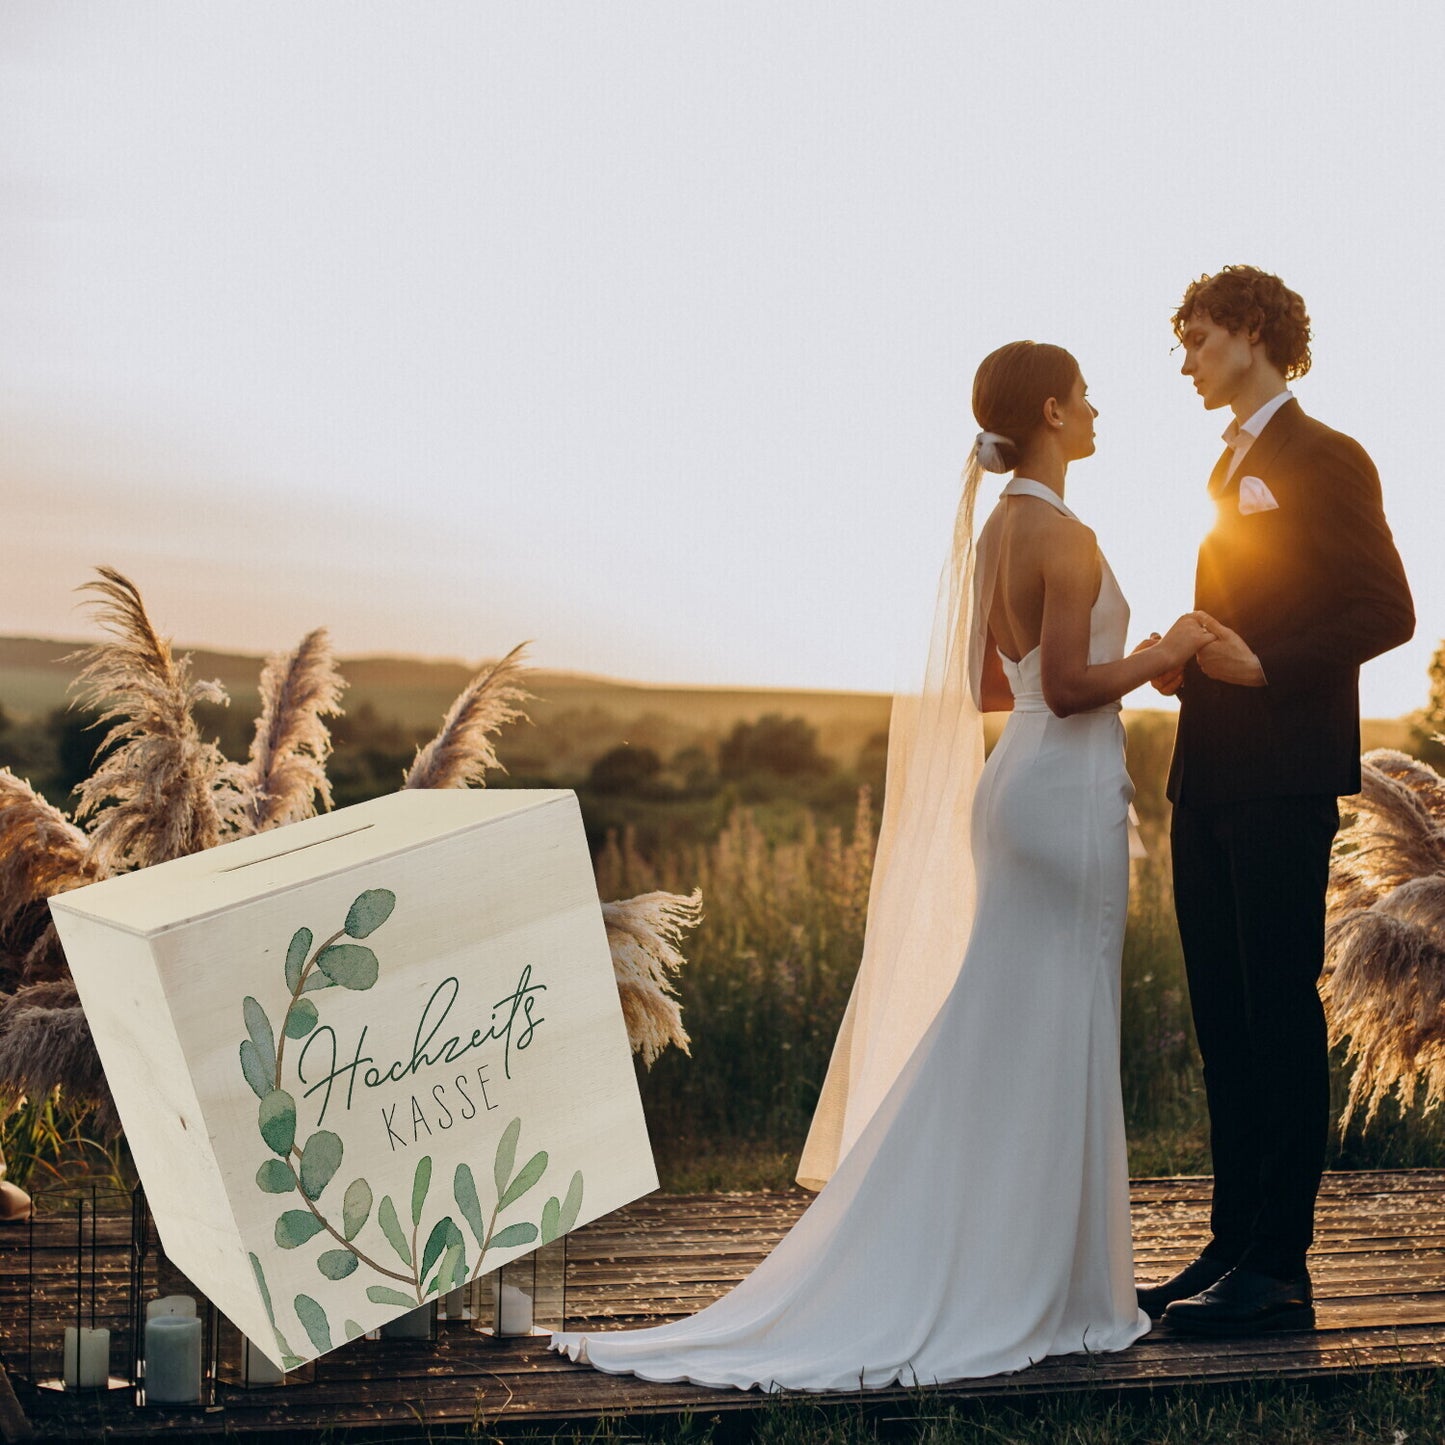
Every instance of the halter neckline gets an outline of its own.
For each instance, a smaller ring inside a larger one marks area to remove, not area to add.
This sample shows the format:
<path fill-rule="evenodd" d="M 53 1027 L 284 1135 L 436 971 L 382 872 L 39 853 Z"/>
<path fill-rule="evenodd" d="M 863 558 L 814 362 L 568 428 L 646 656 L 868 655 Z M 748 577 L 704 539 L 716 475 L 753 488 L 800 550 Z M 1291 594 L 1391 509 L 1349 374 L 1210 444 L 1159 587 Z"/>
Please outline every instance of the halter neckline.
<path fill-rule="evenodd" d="M 1044 484 L 1033 479 L 1014 475 L 1002 489 L 1001 496 L 1029 496 L 1045 501 L 1054 507 L 1063 515 L 1073 520 L 1079 520 L 1056 493 Z"/>

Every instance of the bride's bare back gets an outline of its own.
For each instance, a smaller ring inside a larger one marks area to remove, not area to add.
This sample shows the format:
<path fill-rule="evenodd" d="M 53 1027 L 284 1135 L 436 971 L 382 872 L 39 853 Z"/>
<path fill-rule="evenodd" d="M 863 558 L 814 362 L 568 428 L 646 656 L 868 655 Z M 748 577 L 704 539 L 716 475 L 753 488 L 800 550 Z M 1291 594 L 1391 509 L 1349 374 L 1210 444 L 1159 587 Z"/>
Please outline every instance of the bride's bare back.
<path fill-rule="evenodd" d="M 1101 565 L 1092 532 L 1080 522 L 1064 516 L 1044 501 L 1026 496 L 1003 498 L 985 525 L 984 534 L 998 533 L 998 569 L 993 596 L 989 602 L 988 629 L 996 646 L 1013 662 L 1019 662 L 1043 642 L 1047 574 L 1065 556 L 1079 558 L 1086 549 L 1092 552 L 1091 571 L 1086 583 L 1091 606 L 1101 579 Z"/>

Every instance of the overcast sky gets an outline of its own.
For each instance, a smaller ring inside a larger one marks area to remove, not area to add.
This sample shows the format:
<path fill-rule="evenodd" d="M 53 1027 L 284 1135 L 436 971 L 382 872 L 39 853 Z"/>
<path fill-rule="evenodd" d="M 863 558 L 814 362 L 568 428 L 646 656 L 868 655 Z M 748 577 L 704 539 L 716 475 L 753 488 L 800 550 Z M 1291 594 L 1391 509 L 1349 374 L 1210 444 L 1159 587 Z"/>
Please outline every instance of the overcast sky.
<path fill-rule="evenodd" d="M 1193 5 L 737 3 L 8 3 L 0 16 L 0 464 L 10 544 L 0 574 L 0 632 L 72 636 L 88 631 L 72 590 L 102 561 L 133 575 L 160 625 L 185 643 L 277 651 L 324 622 L 343 650 L 485 658 L 532 637 L 537 664 L 652 681 L 891 689 L 922 642 L 968 443 L 972 373 L 984 353 L 1017 336 L 1060 342 L 1078 354 L 1100 412 L 1098 455 L 1070 472 L 1067 500 L 1096 529 L 1145 634 L 1187 608 L 1222 415 L 1204 413 L 1179 369 L 1168 318 L 1190 278 L 1236 260 L 1273 268 L 1305 296 L 1315 324 L 1315 370 L 1296 387 L 1305 409 L 1359 438 L 1376 459 L 1421 619 L 1415 642 L 1365 669 L 1365 711 L 1394 716 L 1424 702 L 1428 657 L 1445 630 L 1434 340 L 1441 263 L 1442 9 L 1418 3 Z"/>

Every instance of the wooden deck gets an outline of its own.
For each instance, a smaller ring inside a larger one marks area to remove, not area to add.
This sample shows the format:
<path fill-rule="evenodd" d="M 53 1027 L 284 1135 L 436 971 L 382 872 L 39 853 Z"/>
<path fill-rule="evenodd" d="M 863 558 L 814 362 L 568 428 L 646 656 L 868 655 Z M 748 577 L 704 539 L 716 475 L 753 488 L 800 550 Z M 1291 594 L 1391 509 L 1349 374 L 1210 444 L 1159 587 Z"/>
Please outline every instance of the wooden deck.
<path fill-rule="evenodd" d="M 212 1409 L 139 1409 L 125 1390 L 86 1396 L 39 1391 L 25 1377 L 25 1227 L 0 1228 L 0 1345 L 20 1403 L 41 1439 L 218 1435 L 257 1436 L 354 1426 L 413 1432 L 485 1425 L 494 1433 L 568 1420 L 757 1409 L 768 1398 L 759 1394 L 662 1385 L 599 1374 L 553 1355 L 535 1341 L 497 1343 L 457 1326 L 443 1326 L 436 1343 L 356 1340 L 317 1363 L 313 1380 L 249 1391 L 223 1384 Z M 1016 1375 L 931 1389 L 931 1400 L 1269 1378 L 1296 1378 L 1437 1366 L 1445 1362 L 1445 1171 L 1406 1171 L 1328 1175 L 1322 1191 L 1312 1269 L 1318 1300 L 1318 1328 L 1308 1333 L 1209 1342 L 1155 1332 L 1120 1355 L 1052 1359 Z M 787 1193 L 651 1197 L 575 1233 L 570 1246 L 568 1306 L 570 1327 L 627 1325 L 658 1321 L 694 1311 L 747 1274 L 804 1208 L 809 1196 Z M 1191 1258 L 1205 1232 L 1208 1179 L 1136 1180 L 1132 1186 L 1136 1255 L 1141 1281 L 1162 1277 Z M 36 1311 L 58 1319 L 60 1274 L 50 1264 L 37 1284 Z M 36 1241 L 64 1246 L 75 1238 L 72 1220 L 37 1222 Z M 117 1219 L 102 1232 L 118 1260 L 129 1240 L 129 1219 Z M 870 1392 L 870 1403 L 886 1406 L 915 1392 Z M 102 1293 L 125 1288 L 119 1270 L 108 1270 Z"/>

